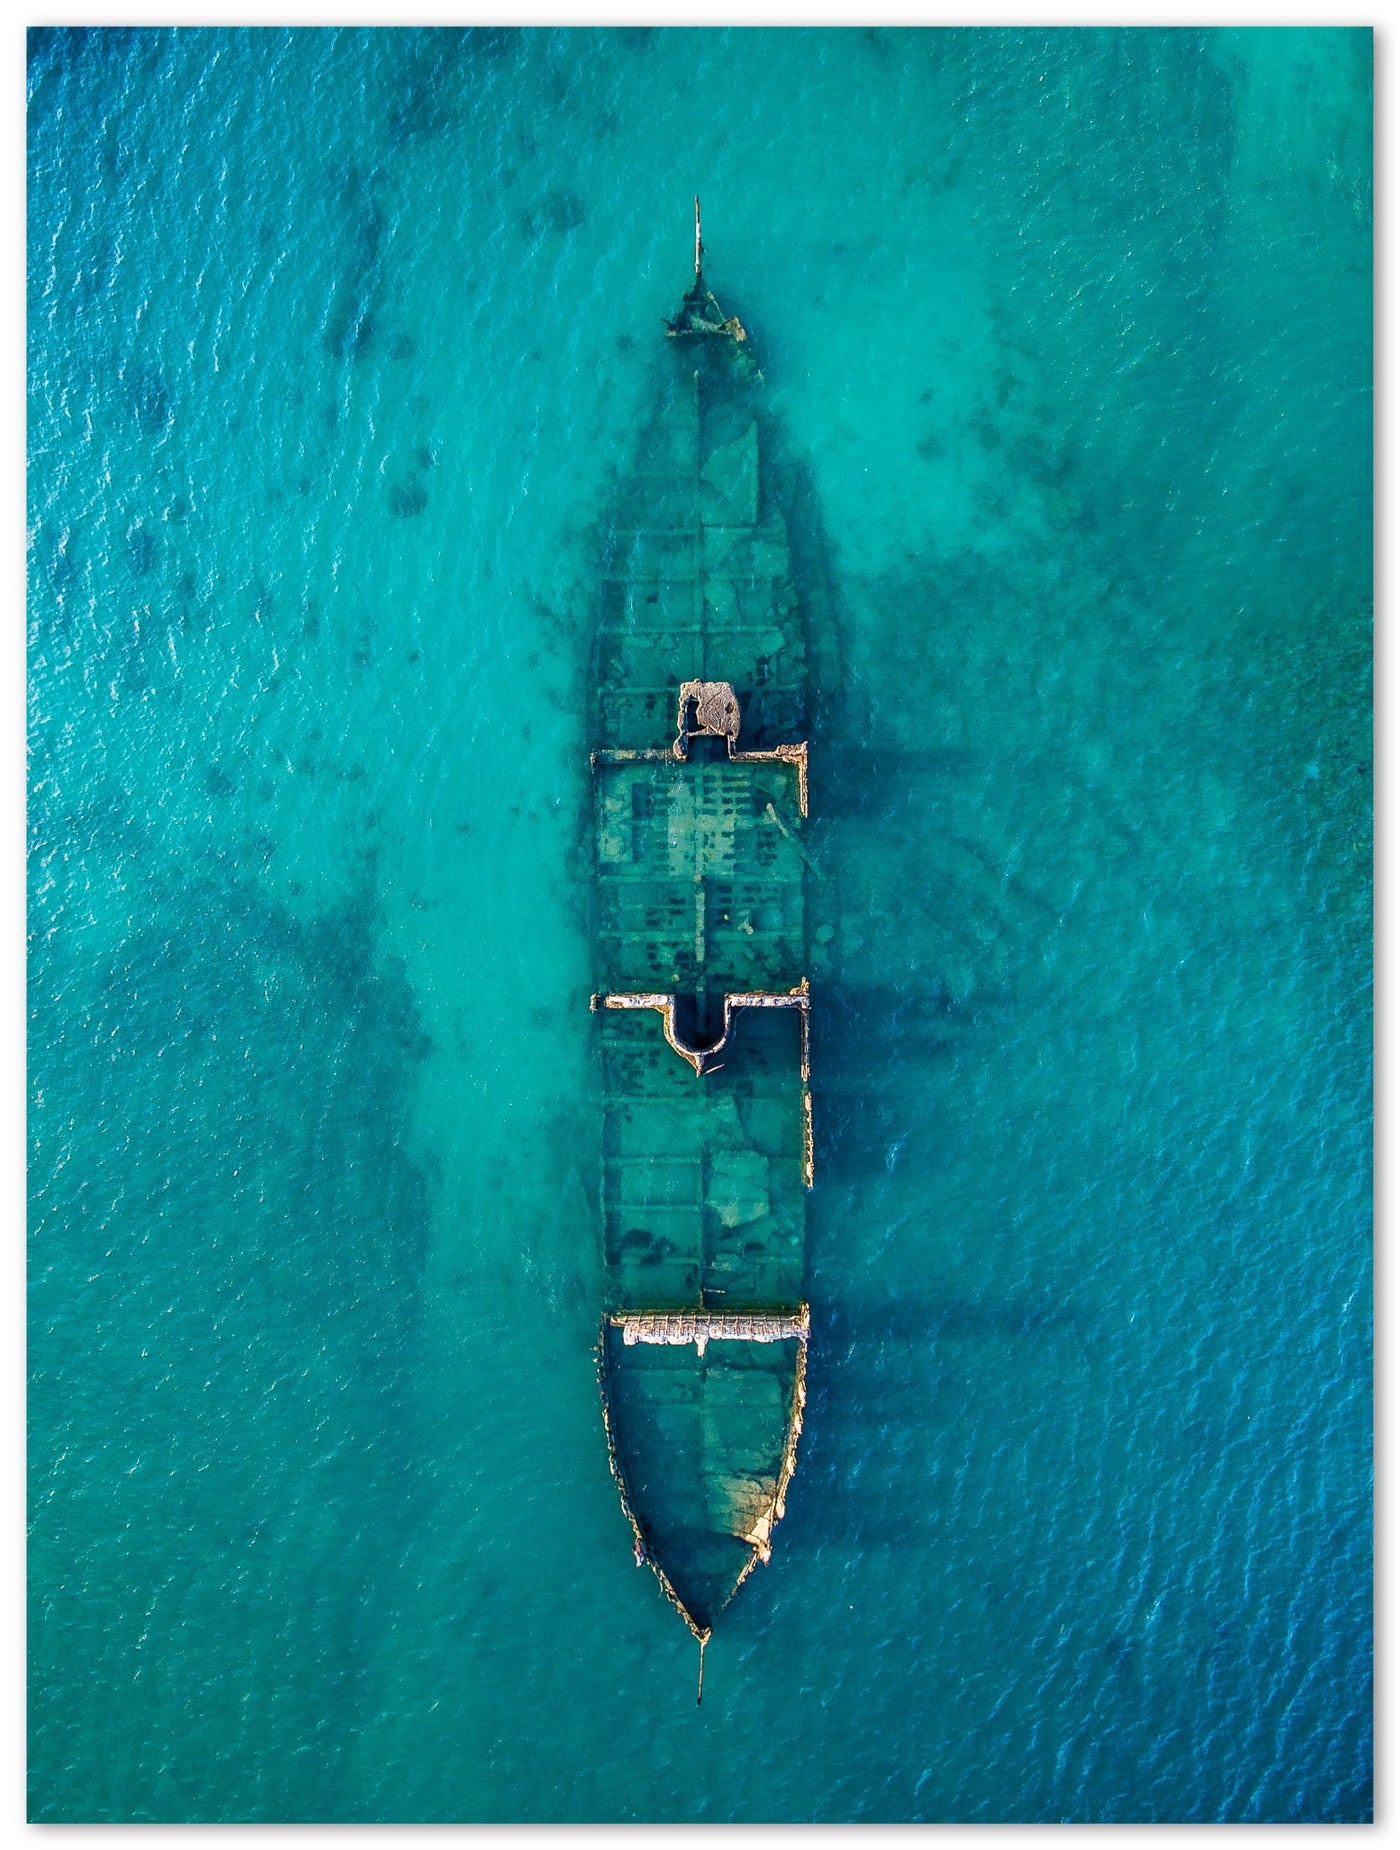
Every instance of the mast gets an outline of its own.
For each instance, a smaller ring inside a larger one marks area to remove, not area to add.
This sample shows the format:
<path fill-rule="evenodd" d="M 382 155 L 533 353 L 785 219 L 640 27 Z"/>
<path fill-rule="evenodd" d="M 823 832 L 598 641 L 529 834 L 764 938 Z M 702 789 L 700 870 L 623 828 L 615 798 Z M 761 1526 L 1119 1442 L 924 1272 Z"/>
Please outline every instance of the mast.
<path fill-rule="evenodd" d="M 695 225 L 695 279 L 698 287 L 701 279 L 702 251 L 700 202 L 698 195 L 694 197 Z"/>

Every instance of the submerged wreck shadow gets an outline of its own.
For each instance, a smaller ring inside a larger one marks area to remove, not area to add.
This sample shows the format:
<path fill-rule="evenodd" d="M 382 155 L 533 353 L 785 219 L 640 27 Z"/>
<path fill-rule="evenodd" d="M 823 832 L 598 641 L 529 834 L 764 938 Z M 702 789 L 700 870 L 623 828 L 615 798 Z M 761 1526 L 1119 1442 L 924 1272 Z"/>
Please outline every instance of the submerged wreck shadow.
<path fill-rule="evenodd" d="M 965 1362 L 984 1367 L 989 1351 L 1012 1358 L 1031 1350 L 1058 1349 L 1075 1370 L 1088 1366 L 1091 1356 L 1090 1331 L 1082 1312 L 1050 1295 L 1030 1292 L 998 1299 L 951 1296 L 911 1300 L 893 1297 L 811 1306 L 813 1358 L 801 1459 L 788 1499 L 787 1532 L 791 1547 L 804 1552 L 827 1543 L 853 1551 L 888 1547 L 927 1548 L 946 1533 L 950 1517 L 943 1489 L 949 1462 L 936 1457 L 940 1400 L 956 1406 L 960 1424 L 965 1415 Z M 925 1461 L 926 1470 L 910 1470 L 914 1459 Z"/>

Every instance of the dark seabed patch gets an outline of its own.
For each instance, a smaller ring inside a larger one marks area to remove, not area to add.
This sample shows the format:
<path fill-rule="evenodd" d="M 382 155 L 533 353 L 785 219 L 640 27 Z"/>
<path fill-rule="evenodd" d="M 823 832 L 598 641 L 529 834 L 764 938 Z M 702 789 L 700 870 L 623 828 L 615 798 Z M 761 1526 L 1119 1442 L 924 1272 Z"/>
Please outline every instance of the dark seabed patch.
<path fill-rule="evenodd" d="M 374 1702 L 366 1653 L 390 1587 L 384 1572 L 426 1495 L 417 1460 L 414 1360 L 428 1223 L 424 1181 L 402 1142 L 417 1072 L 430 1050 L 400 966 L 380 954 L 369 892 L 307 922 L 265 902 L 245 879 L 208 874 L 187 880 L 106 966 L 90 973 L 36 958 L 30 993 L 44 1033 L 68 1027 L 70 1053 L 51 1064 L 34 1134 L 33 1557 L 39 1579 L 77 1545 L 87 1565 L 46 1603 L 32 1639 L 34 1673 L 55 1701 L 32 1738 L 33 1815 L 194 1819 L 354 1816 L 343 1779 L 356 1731 Z M 104 1728 L 110 1768 L 81 1789 L 59 1778 L 91 1726 Z M 54 1129 L 67 1120 L 59 1161 L 79 1164 L 90 1188 L 76 1203 L 53 1191 Z M 97 1558 L 77 1539 L 88 1523 L 121 1540 Z M 200 1747 L 171 1761 L 159 1744 L 174 1725 Z M 104 1430 L 113 1401 L 129 1409 L 119 1437 Z M 97 1355 L 80 1333 L 102 1333 Z"/>

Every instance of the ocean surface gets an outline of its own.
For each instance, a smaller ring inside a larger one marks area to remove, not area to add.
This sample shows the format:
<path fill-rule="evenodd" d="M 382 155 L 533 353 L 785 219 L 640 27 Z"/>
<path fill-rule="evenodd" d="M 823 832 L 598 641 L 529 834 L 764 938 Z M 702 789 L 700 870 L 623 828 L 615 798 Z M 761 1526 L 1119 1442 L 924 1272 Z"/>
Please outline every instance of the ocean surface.
<path fill-rule="evenodd" d="M 35 31 L 29 58 L 30 1264 L 30 1806 L 41 1820 L 1364 1820 L 1371 1811 L 1371 42 L 1367 31 L 290 31 Z M 633 1557 L 606 1458 L 592 1355 L 601 1285 L 586 905 L 586 658 L 597 593 L 596 532 L 690 263 L 698 191 L 713 289 L 749 328 L 786 441 L 810 473 L 808 548 L 830 569 L 844 670 L 813 737 L 813 894 L 840 951 L 813 996 L 818 1181 L 810 1215 L 811 1393 L 799 1467 L 773 1553 L 716 1630 L 697 1710 L 694 1643 Z"/>

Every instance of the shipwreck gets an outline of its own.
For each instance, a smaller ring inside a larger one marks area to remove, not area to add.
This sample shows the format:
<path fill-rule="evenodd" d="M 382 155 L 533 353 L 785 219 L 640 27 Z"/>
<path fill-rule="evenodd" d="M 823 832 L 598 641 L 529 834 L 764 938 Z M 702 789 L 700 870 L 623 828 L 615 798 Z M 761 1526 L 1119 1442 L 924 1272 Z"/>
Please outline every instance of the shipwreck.
<path fill-rule="evenodd" d="M 697 198 L 694 281 L 665 327 L 661 390 L 639 428 L 637 456 L 603 531 L 601 600 L 594 657 L 593 790 L 595 1010 L 601 1067 L 601 1216 L 607 1296 L 598 1347 L 607 1449 L 639 1565 L 647 1566 L 700 1645 L 700 1695 L 706 1646 L 717 1616 L 771 1550 L 798 1455 L 810 1328 L 805 1292 L 806 1197 L 814 1178 L 807 939 L 808 645 L 782 498 L 770 479 L 759 370 L 744 325 L 723 311 L 705 280 Z"/>

